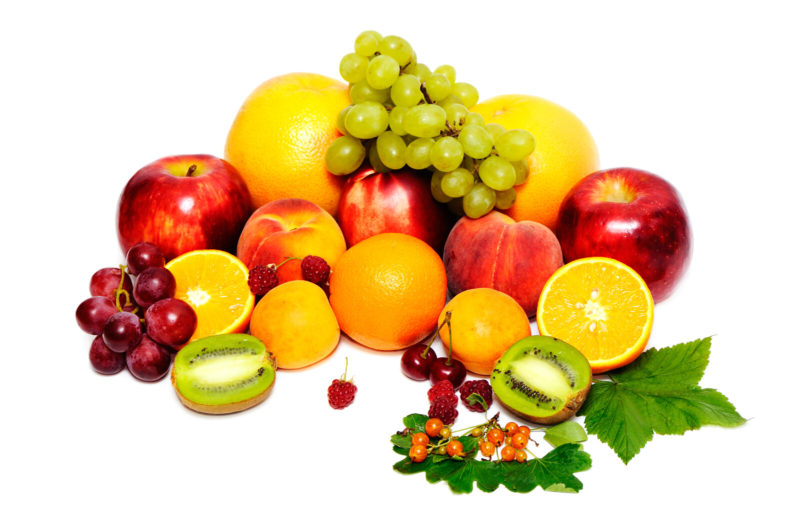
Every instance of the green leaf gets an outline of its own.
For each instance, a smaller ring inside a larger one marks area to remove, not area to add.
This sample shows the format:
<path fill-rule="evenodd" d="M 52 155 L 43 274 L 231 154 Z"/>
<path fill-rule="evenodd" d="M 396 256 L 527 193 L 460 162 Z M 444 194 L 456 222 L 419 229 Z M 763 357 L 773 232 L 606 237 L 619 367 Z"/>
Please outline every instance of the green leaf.
<path fill-rule="evenodd" d="M 419 414 L 410 414 L 403 419 L 403 425 L 413 432 L 425 432 L 425 425 L 429 418 L 425 415 Z"/>
<path fill-rule="evenodd" d="M 586 430 L 608 444 L 626 464 L 651 440 L 654 434 L 681 434 L 708 425 L 735 427 L 745 422 L 725 396 L 713 389 L 705 389 L 698 386 L 708 363 L 711 342 L 710 337 L 666 348 L 646 350 L 633 364 L 610 373 L 611 382 L 595 382 L 579 414 L 586 416 L 585 422 Z"/>
<path fill-rule="evenodd" d="M 482 407 L 484 412 L 488 411 L 489 406 L 483 396 L 478 393 L 474 392 L 467 397 L 466 401 L 468 405 L 473 406 L 476 404 L 480 404 Z"/>
<path fill-rule="evenodd" d="M 591 457 L 576 444 L 566 444 L 558 447 L 540 459 L 532 459 L 524 463 L 512 462 L 497 462 L 486 460 L 478 460 L 468 457 L 458 460 L 438 455 L 430 456 L 420 463 L 415 463 L 406 458 L 396 463 L 393 468 L 404 475 L 425 472 L 427 480 L 432 483 L 445 481 L 454 493 L 471 493 L 476 485 L 481 491 L 492 492 L 502 484 L 512 492 L 528 493 L 538 486 L 555 491 L 567 491 L 578 492 L 582 487 L 582 483 L 573 475 L 578 472 L 588 470 L 591 466 Z"/>
<path fill-rule="evenodd" d="M 579 443 L 587 440 L 587 435 L 583 427 L 578 423 L 574 421 L 566 421 L 548 428 L 545 432 L 544 439 L 554 447 L 569 443 Z"/>

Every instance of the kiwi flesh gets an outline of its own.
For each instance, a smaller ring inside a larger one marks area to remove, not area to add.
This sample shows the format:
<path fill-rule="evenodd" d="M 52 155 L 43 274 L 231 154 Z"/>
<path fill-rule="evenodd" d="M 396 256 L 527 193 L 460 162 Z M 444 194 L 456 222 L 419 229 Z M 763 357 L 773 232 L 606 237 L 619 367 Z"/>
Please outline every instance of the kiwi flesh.
<path fill-rule="evenodd" d="M 237 412 L 259 404 L 268 396 L 275 379 L 275 359 L 259 339 L 247 334 L 224 334 L 199 339 L 188 344 L 176 354 L 171 375 L 171 381 L 181 402 L 188 408 L 202 413 L 221 414 Z"/>
<path fill-rule="evenodd" d="M 591 386 L 592 374 L 588 361 L 577 349 L 565 342 L 552 337 L 536 335 L 521 339 L 510 347 L 498 360 L 491 374 L 491 385 L 499 401 L 507 408 L 523 418 L 539 424 L 555 424 L 574 416 L 587 397 Z"/>

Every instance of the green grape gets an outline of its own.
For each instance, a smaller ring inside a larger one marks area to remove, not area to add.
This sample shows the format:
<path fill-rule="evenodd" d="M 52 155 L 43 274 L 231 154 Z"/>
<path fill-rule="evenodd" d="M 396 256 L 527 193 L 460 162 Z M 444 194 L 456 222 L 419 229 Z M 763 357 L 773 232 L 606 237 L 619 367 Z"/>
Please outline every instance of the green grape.
<path fill-rule="evenodd" d="M 354 105 L 345 118 L 345 125 L 348 133 L 356 138 L 367 139 L 376 137 L 388 127 L 389 115 L 384 106 L 379 103 L 370 101 L 366 101 Z"/>
<path fill-rule="evenodd" d="M 430 156 L 431 162 L 436 169 L 445 172 L 451 172 L 457 169 L 460 165 L 463 159 L 464 153 L 463 149 L 459 141 L 452 137 L 442 137 L 435 141 L 435 143 L 430 152 Z"/>
<path fill-rule="evenodd" d="M 425 90 L 430 100 L 434 102 L 437 102 L 447 97 L 451 92 L 451 84 L 448 78 L 444 74 L 438 73 L 432 73 L 426 80 L 424 84 Z"/>
<path fill-rule="evenodd" d="M 355 53 L 361 56 L 368 58 L 374 55 L 378 50 L 378 46 L 383 37 L 377 32 L 368 30 L 361 33 L 355 38 L 354 49 Z"/>
<path fill-rule="evenodd" d="M 461 129 L 464 123 L 468 110 L 463 104 L 452 102 L 444 105 L 440 104 L 445 110 L 448 124 L 455 129 Z"/>
<path fill-rule="evenodd" d="M 440 101 L 437 102 L 437 104 L 443 107 L 454 104 L 459 104 L 463 105 L 463 101 L 452 93 Z"/>
<path fill-rule="evenodd" d="M 496 198 L 496 192 L 483 183 L 476 183 L 463 198 L 463 208 L 466 216 L 473 218 L 478 218 L 486 214 L 492 210 L 495 204 Z"/>
<path fill-rule="evenodd" d="M 483 126 L 485 125 L 485 121 L 482 115 L 473 112 L 469 112 L 465 119 L 464 125 L 474 125 Z"/>
<path fill-rule="evenodd" d="M 370 101 L 381 103 L 387 100 L 389 96 L 389 89 L 378 90 L 371 87 L 366 80 L 362 80 L 351 85 L 349 93 L 351 102 L 354 104 Z"/>
<path fill-rule="evenodd" d="M 413 56 L 413 50 L 409 43 L 403 38 L 396 36 L 386 36 L 380 41 L 378 48 L 378 53 L 394 58 L 400 66 L 405 66 L 409 64 Z"/>
<path fill-rule="evenodd" d="M 461 197 L 468 193 L 475 183 L 474 176 L 471 172 L 463 168 L 457 168 L 456 170 L 446 173 L 442 178 L 440 185 L 443 193 L 451 197 L 456 198 Z"/>
<path fill-rule="evenodd" d="M 408 109 L 403 119 L 403 127 L 407 133 L 416 137 L 427 138 L 438 136 L 445 127 L 446 121 L 446 113 L 440 106 L 432 104 L 421 104 Z"/>
<path fill-rule="evenodd" d="M 499 136 L 495 141 L 495 147 L 499 156 L 509 161 L 518 161 L 524 159 L 533 152 L 535 145 L 535 140 L 533 136 L 529 131 L 520 129 L 514 129 L 506 132 Z"/>
<path fill-rule="evenodd" d="M 490 123 L 483 126 L 490 135 L 492 139 L 493 143 L 507 130 L 501 125 L 493 123 Z"/>
<path fill-rule="evenodd" d="M 478 102 L 479 96 L 477 89 L 471 84 L 463 82 L 455 82 L 452 89 L 453 94 L 457 95 L 463 102 L 466 107 L 472 107 Z"/>
<path fill-rule="evenodd" d="M 368 63 L 366 71 L 366 80 L 371 87 L 378 90 L 389 89 L 398 78 L 400 69 L 398 62 L 393 58 L 387 55 L 380 55 L 371 59 Z"/>
<path fill-rule="evenodd" d="M 516 191 L 513 187 L 503 191 L 496 191 L 496 200 L 495 204 L 497 208 L 502 209 L 507 209 L 511 207 L 515 201 L 516 197 Z"/>
<path fill-rule="evenodd" d="M 495 155 L 491 155 L 481 163 L 478 170 L 480 179 L 488 186 L 495 190 L 506 190 L 512 187 L 516 180 L 516 173 L 513 166 L 510 162 Z"/>
<path fill-rule="evenodd" d="M 462 146 L 465 154 L 476 159 L 483 159 L 490 155 L 493 145 L 492 138 L 485 128 L 479 125 L 465 125 L 457 137 Z"/>
<path fill-rule="evenodd" d="M 337 122 L 336 126 L 338 131 L 344 135 L 348 134 L 347 133 L 345 123 L 345 119 L 347 114 L 352 107 L 351 104 L 340 111 L 337 117 Z"/>
<path fill-rule="evenodd" d="M 451 84 L 455 83 L 456 76 L 456 72 L 454 67 L 450 65 L 441 65 L 434 70 L 434 72 L 445 75 Z"/>
<path fill-rule="evenodd" d="M 396 105 L 401 106 L 410 107 L 415 105 L 423 99 L 423 95 L 420 89 L 420 82 L 415 76 L 407 74 L 401 74 L 391 87 L 390 92 L 391 99 Z"/>
<path fill-rule="evenodd" d="M 367 151 L 368 155 L 369 162 L 374 171 L 378 173 L 384 173 L 389 171 L 388 167 L 385 166 L 381 160 L 378 154 L 377 147 L 377 142 L 371 142 Z"/>
<path fill-rule="evenodd" d="M 515 161 L 511 163 L 514 168 L 516 177 L 514 185 L 520 185 L 526 182 L 529 174 L 529 165 L 526 158 L 520 161 Z"/>
<path fill-rule="evenodd" d="M 413 75 L 422 83 L 429 77 L 431 73 L 430 69 L 423 63 L 413 63 L 403 69 L 403 72 L 410 75 Z"/>
<path fill-rule="evenodd" d="M 366 74 L 367 68 L 369 61 L 364 57 L 354 53 L 349 53 L 342 57 L 339 67 L 340 74 L 344 80 L 350 83 L 355 83 L 364 79 Z"/>
<path fill-rule="evenodd" d="M 366 155 L 366 150 L 360 141 L 350 136 L 343 136 L 334 140 L 329 146 L 326 152 L 325 157 L 326 166 L 329 171 L 335 175 L 347 175 L 357 170 L 362 163 Z"/>
<path fill-rule="evenodd" d="M 465 155 L 465 156 L 462 162 L 461 167 L 466 169 L 473 173 L 473 174 L 477 172 L 476 166 L 475 165 L 475 161 L 472 157 Z"/>
<path fill-rule="evenodd" d="M 431 193 L 435 200 L 441 203 L 448 203 L 452 199 L 443 192 L 441 188 L 441 183 L 444 173 L 440 171 L 434 171 L 431 178 Z"/>
<path fill-rule="evenodd" d="M 411 168 L 417 170 L 421 170 L 426 168 L 431 165 L 430 152 L 435 143 L 431 138 L 417 138 L 408 144 L 404 155 L 406 164 Z"/>
<path fill-rule="evenodd" d="M 403 106 L 395 106 L 389 114 L 389 126 L 392 132 L 398 135 L 402 136 L 406 134 L 406 132 L 403 126 L 403 120 L 408 108 Z"/>
<path fill-rule="evenodd" d="M 384 165 L 390 169 L 395 170 L 402 168 L 405 164 L 405 159 L 404 155 L 406 150 L 406 146 L 402 137 L 390 131 L 386 131 L 377 136 L 376 147 L 377 153 Z"/>

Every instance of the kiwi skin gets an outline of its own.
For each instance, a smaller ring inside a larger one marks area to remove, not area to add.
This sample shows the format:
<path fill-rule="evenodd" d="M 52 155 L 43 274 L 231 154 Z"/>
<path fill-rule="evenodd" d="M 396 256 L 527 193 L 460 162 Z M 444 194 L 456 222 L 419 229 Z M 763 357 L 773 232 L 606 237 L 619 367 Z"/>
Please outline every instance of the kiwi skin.
<path fill-rule="evenodd" d="M 176 364 L 173 365 L 170 375 L 170 379 L 174 389 L 181 403 L 188 408 L 197 412 L 208 414 L 226 414 L 239 412 L 248 409 L 261 403 L 271 394 L 275 381 L 274 376 L 268 387 L 257 395 L 240 401 L 218 404 L 208 404 L 196 402 L 188 398 L 182 394 L 176 382 L 177 377 L 176 372 Z M 249 335 L 241 334 L 215 335 L 216 343 L 227 340 L 234 343 L 242 341 L 256 341 L 259 345 L 262 342 Z M 273 372 L 276 370 L 277 366 L 275 358 L 268 350 L 266 353 Z M 195 342 L 209 341 L 209 338 L 196 340 Z"/>
<path fill-rule="evenodd" d="M 545 336 L 536 335 L 520 340 L 511 346 L 496 364 L 492 376 L 492 382 L 495 394 L 499 402 L 509 411 L 523 419 L 542 425 L 551 425 L 559 423 L 575 416 L 587 397 L 592 386 L 591 369 L 588 363 L 580 352 L 570 345 L 556 338 Z M 577 362 L 581 364 L 583 370 L 589 377 L 584 387 L 573 391 L 573 394 L 566 398 L 563 407 L 556 413 L 546 416 L 538 416 L 515 408 L 503 400 L 502 392 L 498 394 L 498 389 L 494 386 L 495 374 L 501 372 L 496 368 L 504 356 L 513 355 L 514 350 L 519 350 L 522 345 L 529 349 L 536 347 L 543 350 L 567 350 L 572 352 L 573 363 Z"/>

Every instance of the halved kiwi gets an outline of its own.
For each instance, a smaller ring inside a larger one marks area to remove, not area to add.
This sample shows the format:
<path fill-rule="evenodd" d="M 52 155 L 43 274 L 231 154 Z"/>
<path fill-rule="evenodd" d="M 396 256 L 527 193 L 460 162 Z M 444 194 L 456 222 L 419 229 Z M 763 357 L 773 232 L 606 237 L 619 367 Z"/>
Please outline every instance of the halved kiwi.
<path fill-rule="evenodd" d="M 535 423 L 554 424 L 573 416 L 584 402 L 591 387 L 592 372 L 588 361 L 578 350 L 565 342 L 549 336 L 530 336 L 515 343 L 503 354 L 496 364 L 491 375 L 492 388 L 499 401 L 516 414 Z"/>
<path fill-rule="evenodd" d="M 199 339 L 188 344 L 176 354 L 170 378 L 181 402 L 190 409 L 203 413 L 220 414 L 237 412 L 259 404 L 268 396 L 275 379 L 275 359 L 259 339 L 247 334 L 225 334 Z"/>

